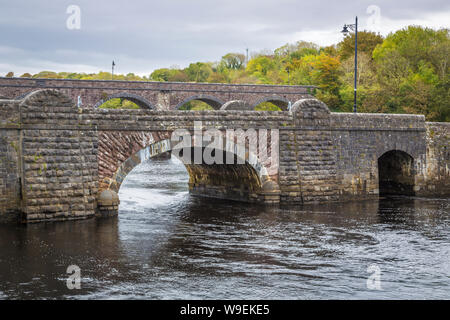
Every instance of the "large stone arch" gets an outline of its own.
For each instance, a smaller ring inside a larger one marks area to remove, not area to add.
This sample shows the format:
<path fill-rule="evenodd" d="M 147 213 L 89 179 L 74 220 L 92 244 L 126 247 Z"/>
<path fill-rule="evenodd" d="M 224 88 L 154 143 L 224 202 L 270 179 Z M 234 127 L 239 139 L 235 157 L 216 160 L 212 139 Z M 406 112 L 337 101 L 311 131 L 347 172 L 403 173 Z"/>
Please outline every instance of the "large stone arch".
<path fill-rule="evenodd" d="M 271 102 L 282 110 L 285 111 L 287 111 L 290 103 L 291 103 L 287 98 L 277 95 L 270 95 L 272 96 L 267 96 L 260 99 L 254 104 L 252 109 L 253 109 L 260 104 L 264 102 Z"/>
<path fill-rule="evenodd" d="M 415 179 L 416 172 L 415 171 L 414 158 L 409 153 L 399 150 L 391 150 L 384 153 L 377 159 L 379 182 L 379 194 L 382 195 L 391 194 L 410 195 L 414 195 Z"/>
<path fill-rule="evenodd" d="M 146 99 L 140 96 L 133 94 L 125 92 L 120 92 L 122 93 L 118 93 L 110 95 L 108 97 L 101 100 L 97 102 L 94 106 L 94 108 L 98 108 L 99 107 L 104 103 L 112 99 L 119 98 L 125 99 L 130 101 L 138 105 L 140 108 L 145 109 L 152 109 L 152 110 L 156 109 L 152 103 Z"/>
<path fill-rule="evenodd" d="M 188 98 L 184 100 L 177 105 L 176 104 L 175 110 L 179 110 L 183 105 L 189 102 L 194 100 L 198 100 L 204 102 L 209 105 L 216 110 L 219 110 L 224 103 L 225 102 L 220 99 L 209 95 L 196 95 Z"/>
<path fill-rule="evenodd" d="M 267 168 L 254 157 L 249 157 L 248 161 L 244 160 L 242 164 L 236 160 L 237 155 L 233 154 L 235 161 L 231 164 L 212 164 L 188 162 L 185 158 L 181 159 L 189 174 L 189 189 L 192 194 L 197 195 L 222 198 L 232 200 L 254 202 L 279 203 L 279 186 L 268 174 Z M 106 194 L 102 191 L 108 191 L 109 197 L 113 196 L 118 201 L 117 194 L 124 179 L 131 170 L 142 162 L 166 152 L 172 152 L 172 143 L 167 132 L 160 133 L 136 132 L 100 132 L 99 137 L 99 152 L 98 156 L 99 174 L 99 206 L 101 207 Z M 224 159 L 229 158 L 226 150 L 223 148 Z M 192 156 L 195 152 L 194 147 L 190 147 Z"/>

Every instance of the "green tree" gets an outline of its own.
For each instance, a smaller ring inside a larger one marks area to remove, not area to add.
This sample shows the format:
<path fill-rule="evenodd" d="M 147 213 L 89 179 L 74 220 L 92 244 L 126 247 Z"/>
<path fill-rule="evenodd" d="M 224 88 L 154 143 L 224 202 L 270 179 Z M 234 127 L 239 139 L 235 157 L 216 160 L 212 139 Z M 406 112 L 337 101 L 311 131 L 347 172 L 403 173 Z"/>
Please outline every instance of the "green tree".
<path fill-rule="evenodd" d="M 359 31 L 358 34 L 358 53 L 364 53 L 371 57 L 374 50 L 377 46 L 383 43 L 383 37 L 380 35 L 373 32 L 365 31 Z M 352 33 L 347 36 L 338 45 L 338 52 L 342 60 L 344 60 L 355 55 L 355 35 L 356 34 Z"/>
<path fill-rule="evenodd" d="M 411 26 L 391 34 L 374 50 L 373 56 L 377 70 L 378 80 L 382 94 L 385 98 L 384 104 L 393 112 L 424 113 L 429 121 L 445 121 L 449 115 L 446 110 L 449 105 L 448 100 L 449 85 L 448 81 L 449 67 L 448 61 L 450 53 L 450 38 L 448 29 L 435 30 L 416 26 Z"/>
<path fill-rule="evenodd" d="M 244 54 L 236 53 L 228 53 L 222 57 L 220 64 L 220 67 L 225 68 L 231 70 L 237 70 L 242 68 L 245 62 L 246 58 Z"/>
<path fill-rule="evenodd" d="M 197 82 L 206 82 L 211 73 L 213 72 L 210 64 L 199 62 L 195 63 L 191 63 L 188 68 L 184 69 L 184 71 L 188 77 L 190 81 Z"/>
<path fill-rule="evenodd" d="M 160 68 L 162 69 L 157 69 L 152 72 L 150 76 L 151 79 L 155 81 L 163 81 L 161 82 L 168 81 L 173 77 L 177 71 L 177 70 L 165 68 Z"/>

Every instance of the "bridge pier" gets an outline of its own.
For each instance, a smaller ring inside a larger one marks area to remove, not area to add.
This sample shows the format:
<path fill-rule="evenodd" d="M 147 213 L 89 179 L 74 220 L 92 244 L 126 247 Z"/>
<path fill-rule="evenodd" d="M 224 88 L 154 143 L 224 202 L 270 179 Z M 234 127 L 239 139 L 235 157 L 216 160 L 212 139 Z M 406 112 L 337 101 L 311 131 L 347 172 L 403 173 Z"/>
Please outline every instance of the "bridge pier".
<path fill-rule="evenodd" d="M 97 199 L 97 207 L 96 216 L 99 217 L 109 217 L 118 215 L 119 206 L 120 202 L 118 194 L 115 191 L 107 189 L 109 190 L 103 190 L 99 195 Z"/>

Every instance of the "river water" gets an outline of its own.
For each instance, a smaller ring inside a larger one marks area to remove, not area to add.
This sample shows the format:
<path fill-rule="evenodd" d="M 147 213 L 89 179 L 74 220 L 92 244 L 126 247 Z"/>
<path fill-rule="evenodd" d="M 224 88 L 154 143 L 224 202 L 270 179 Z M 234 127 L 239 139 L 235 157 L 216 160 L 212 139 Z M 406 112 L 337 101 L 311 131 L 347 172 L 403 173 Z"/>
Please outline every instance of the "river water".
<path fill-rule="evenodd" d="M 242 203 L 200 198 L 189 195 L 187 188 L 188 176 L 182 164 L 173 159 L 148 161 L 135 168 L 126 179 L 119 193 L 121 201 L 118 218 L 27 225 L 0 225 L 0 299 L 258 299 L 450 299 L 450 199 L 394 198 L 353 203 L 283 208 L 270 208 Z M 67 289 L 67 268 L 71 265 L 79 266 L 81 275 L 81 289 Z"/>

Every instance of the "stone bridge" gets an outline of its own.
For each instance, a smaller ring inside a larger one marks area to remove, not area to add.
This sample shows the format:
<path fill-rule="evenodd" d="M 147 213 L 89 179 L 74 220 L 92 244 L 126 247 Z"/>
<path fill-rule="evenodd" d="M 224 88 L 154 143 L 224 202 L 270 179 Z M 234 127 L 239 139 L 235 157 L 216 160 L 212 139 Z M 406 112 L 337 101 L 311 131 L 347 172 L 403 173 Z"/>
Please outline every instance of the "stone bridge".
<path fill-rule="evenodd" d="M 174 134 L 180 130 L 196 137 L 195 132 L 214 131 L 224 133 L 234 130 L 248 136 L 245 140 L 246 148 L 258 144 L 248 133 L 253 130 L 270 132 L 270 138 L 264 148 L 269 157 L 263 158 L 250 152 L 240 153 L 237 148 L 223 147 L 224 157 L 241 158 L 241 163 L 210 163 L 205 160 L 185 164 L 189 177 L 189 189 L 192 194 L 258 203 L 294 205 L 319 202 L 373 199 L 382 194 L 394 193 L 425 196 L 450 196 L 450 151 L 449 147 L 450 123 L 427 123 L 422 115 L 357 114 L 331 113 L 325 104 L 311 97 L 294 102 L 290 111 L 248 111 L 245 105 L 236 104 L 246 110 L 187 111 L 142 109 L 134 110 L 112 110 L 89 108 L 78 108 L 73 98 L 60 91 L 46 89 L 35 91 L 19 99 L 0 99 L 0 221 L 18 220 L 24 222 L 77 219 L 118 213 L 117 193 L 124 178 L 131 169 L 148 158 L 170 151 L 176 152 Z M 203 143 L 200 150 L 206 150 Z"/>
<path fill-rule="evenodd" d="M 53 89 L 63 93 L 76 102 L 81 101 L 79 107 L 88 108 L 97 107 L 108 100 L 115 98 L 122 98 L 132 101 L 144 109 L 165 110 L 177 110 L 189 101 L 196 100 L 204 102 L 216 110 L 220 109 L 226 102 L 239 101 L 246 105 L 248 109 L 252 109 L 257 105 L 263 102 L 271 102 L 276 105 L 282 110 L 286 110 L 289 104 L 306 97 L 310 97 L 309 92 L 314 88 L 310 86 L 257 85 L 250 85 L 168 82 L 122 81 L 94 80 L 48 79 L 13 78 L 0 78 L 0 98 L 19 99 L 38 89 Z M 223 108 L 234 108 L 229 103 Z"/>

